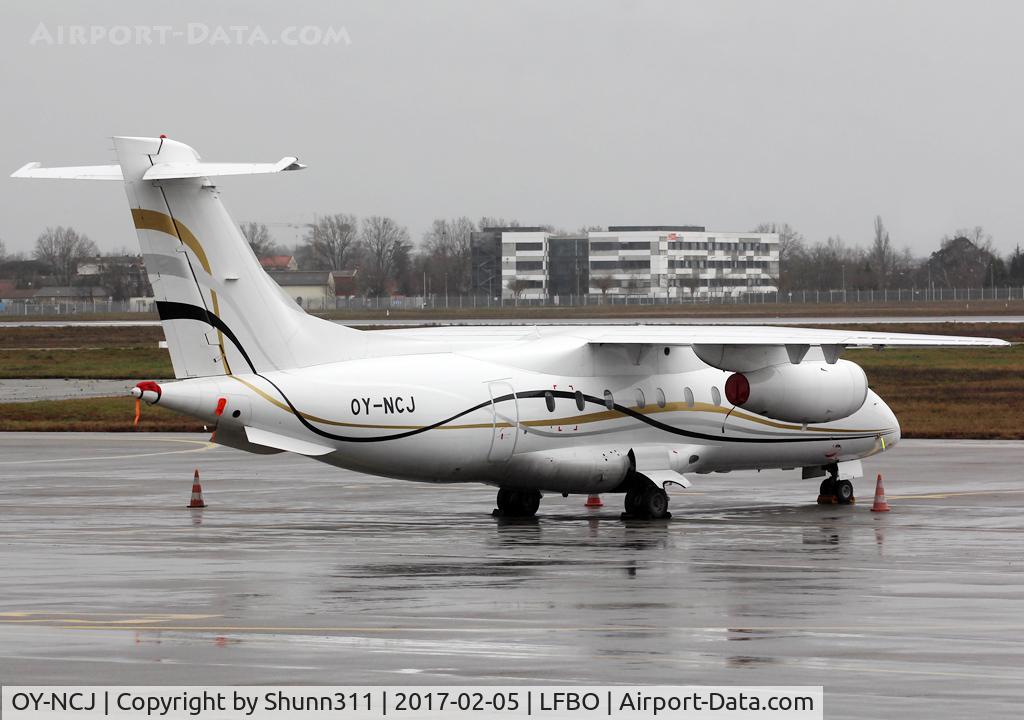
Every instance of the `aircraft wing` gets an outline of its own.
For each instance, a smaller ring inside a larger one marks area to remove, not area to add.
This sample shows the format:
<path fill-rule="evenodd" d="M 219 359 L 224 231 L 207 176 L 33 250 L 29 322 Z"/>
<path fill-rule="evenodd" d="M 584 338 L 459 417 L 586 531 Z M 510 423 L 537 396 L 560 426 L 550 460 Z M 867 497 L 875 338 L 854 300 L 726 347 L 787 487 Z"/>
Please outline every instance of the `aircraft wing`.
<path fill-rule="evenodd" d="M 496 344 L 537 340 L 558 336 L 573 337 L 594 345 L 652 345 L 675 346 L 715 345 L 770 346 L 834 346 L 844 348 L 869 347 L 985 347 L 1006 346 L 1011 343 L 996 338 L 861 331 L 846 329 L 820 329 L 759 325 L 580 325 L 500 326 L 448 326 L 421 328 L 406 328 L 378 331 L 391 335 L 422 340 L 446 341 L 456 344 Z"/>
<path fill-rule="evenodd" d="M 819 329 L 767 326 L 606 326 L 587 333 L 590 344 L 611 344 L 683 346 L 705 345 L 782 346 L 835 346 L 848 348 L 865 347 L 879 348 L 888 347 L 982 347 L 1009 346 L 1009 342 L 996 338 L 878 332 L 838 329 Z"/>

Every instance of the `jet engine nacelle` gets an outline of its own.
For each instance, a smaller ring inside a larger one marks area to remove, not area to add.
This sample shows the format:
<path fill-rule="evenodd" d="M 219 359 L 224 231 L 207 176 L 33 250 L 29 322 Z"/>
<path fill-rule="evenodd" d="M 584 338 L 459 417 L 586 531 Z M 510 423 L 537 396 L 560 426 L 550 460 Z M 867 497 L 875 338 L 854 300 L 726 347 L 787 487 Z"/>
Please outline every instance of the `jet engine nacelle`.
<path fill-rule="evenodd" d="M 833 364 L 822 362 L 805 362 L 798 364 L 780 364 L 745 373 L 735 373 L 726 380 L 725 389 L 726 399 L 732 404 L 773 419 L 802 423 L 822 423 L 840 419 L 851 415 L 862 407 L 867 397 L 868 382 L 864 372 L 856 363 L 840 360 Z"/>

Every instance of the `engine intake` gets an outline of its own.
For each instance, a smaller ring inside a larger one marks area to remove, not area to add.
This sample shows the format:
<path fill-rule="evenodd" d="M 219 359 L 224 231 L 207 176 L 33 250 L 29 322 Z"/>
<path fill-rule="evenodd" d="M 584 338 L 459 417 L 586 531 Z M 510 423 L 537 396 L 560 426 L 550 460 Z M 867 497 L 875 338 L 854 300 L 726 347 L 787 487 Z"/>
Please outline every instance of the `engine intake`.
<path fill-rule="evenodd" d="M 763 416 L 783 421 L 803 423 L 821 423 L 840 419 L 853 414 L 862 407 L 867 397 L 868 383 L 865 373 L 857 364 L 839 359 L 836 363 L 813 362 L 774 365 L 751 372 L 735 373 L 728 378 L 725 384 L 726 399 L 732 404 Z"/>

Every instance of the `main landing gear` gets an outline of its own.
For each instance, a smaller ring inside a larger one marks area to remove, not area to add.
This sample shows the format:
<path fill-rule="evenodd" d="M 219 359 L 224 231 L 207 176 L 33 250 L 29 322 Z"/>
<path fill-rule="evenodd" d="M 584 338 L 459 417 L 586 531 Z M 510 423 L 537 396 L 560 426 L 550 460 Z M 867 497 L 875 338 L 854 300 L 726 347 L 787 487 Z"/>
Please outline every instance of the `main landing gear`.
<path fill-rule="evenodd" d="M 852 482 L 847 479 L 838 479 L 838 465 L 832 464 L 826 468 L 829 475 L 821 484 L 819 489 L 818 504 L 836 504 L 847 505 L 855 503 L 854 488 Z"/>
<path fill-rule="evenodd" d="M 622 519 L 666 519 L 671 518 L 671 514 L 668 510 L 669 498 L 664 489 L 658 486 L 651 480 L 641 475 L 637 475 L 637 482 L 626 492 L 624 505 L 625 511 L 622 515 Z"/>
<path fill-rule="evenodd" d="M 497 494 L 496 502 L 497 506 L 492 512 L 492 516 L 508 518 L 533 518 L 540 506 L 541 492 L 534 490 L 516 490 L 505 488 L 500 488 Z"/>

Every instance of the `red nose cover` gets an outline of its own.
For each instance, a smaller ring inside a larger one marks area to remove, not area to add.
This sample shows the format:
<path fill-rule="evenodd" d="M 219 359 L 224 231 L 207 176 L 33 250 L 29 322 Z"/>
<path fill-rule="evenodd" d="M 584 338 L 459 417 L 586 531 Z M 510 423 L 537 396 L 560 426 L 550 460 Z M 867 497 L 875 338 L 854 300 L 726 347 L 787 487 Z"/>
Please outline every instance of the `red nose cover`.
<path fill-rule="evenodd" d="M 162 394 L 162 390 L 156 382 L 152 381 L 139 382 L 136 386 L 141 392 L 151 391 L 156 393 L 158 401 Z"/>
<path fill-rule="evenodd" d="M 725 396 L 729 403 L 733 405 L 742 405 L 749 399 L 750 391 L 750 386 L 746 377 L 740 373 L 735 373 L 726 380 L 725 387 Z"/>

